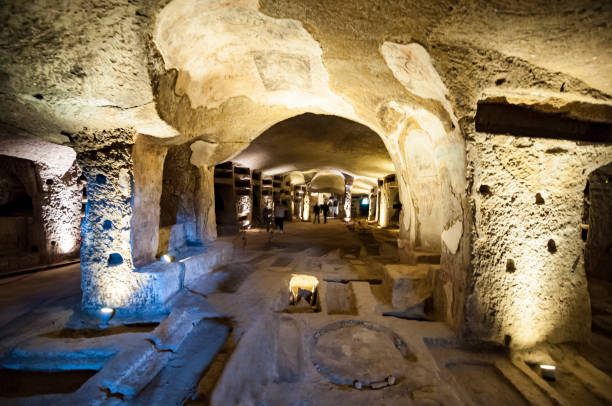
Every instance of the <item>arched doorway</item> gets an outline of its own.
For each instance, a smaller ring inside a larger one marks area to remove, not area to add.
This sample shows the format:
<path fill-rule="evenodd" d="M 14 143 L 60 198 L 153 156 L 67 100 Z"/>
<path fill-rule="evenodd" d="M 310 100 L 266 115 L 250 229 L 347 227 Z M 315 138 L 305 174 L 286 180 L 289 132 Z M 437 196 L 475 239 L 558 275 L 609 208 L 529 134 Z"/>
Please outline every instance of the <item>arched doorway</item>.
<path fill-rule="evenodd" d="M 4 165 L 0 169 L 0 256 L 7 259 L 7 263 L 0 267 L 1 271 L 6 271 L 39 264 L 39 237 L 34 223 L 34 208 L 32 198 L 28 193 L 26 187 L 18 177 Z M 7 258 L 22 258 L 19 262 Z"/>
<path fill-rule="evenodd" d="M 361 194 L 367 194 L 377 187 L 379 180 L 394 172 L 394 165 L 385 145 L 380 136 L 366 126 L 341 117 L 306 113 L 279 122 L 267 129 L 246 148 L 231 160 L 236 165 L 259 170 L 266 176 L 273 176 L 278 178 L 273 186 L 278 198 L 283 193 L 290 196 L 295 217 L 299 219 L 310 219 L 314 205 L 327 205 L 328 218 L 332 216 L 348 219 L 360 216 L 360 201 L 354 202 Z M 221 165 L 218 165 L 217 188 L 223 182 L 221 174 Z M 250 185 L 255 190 L 257 182 Z M 368 204 L 365 215 L 360 217 L 367 217 Z M 304 207 L 304 198 L 307 203 Z"/>

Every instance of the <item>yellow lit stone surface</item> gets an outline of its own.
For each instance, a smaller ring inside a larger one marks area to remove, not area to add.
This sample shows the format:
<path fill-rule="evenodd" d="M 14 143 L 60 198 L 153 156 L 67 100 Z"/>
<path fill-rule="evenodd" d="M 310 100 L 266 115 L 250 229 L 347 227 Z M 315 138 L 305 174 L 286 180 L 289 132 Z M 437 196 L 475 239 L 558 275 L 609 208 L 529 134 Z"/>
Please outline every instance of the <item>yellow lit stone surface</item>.
<path fill-rule="evenodd" d="M 114 240 L 106 240 L 97 216 L 86 215 L 93 228 L 82 236 L 82 246 L 97 247 L 84 262 L 84 292 L 95 304 L 128 305 L 140 282 L 132 273 L 134 263 L 149 260 L 159 238 L 157 203 L 177 202 L 182 217 L 161 234 L 200 242 L 215 239 L 214 165 L 233 159 L 272 175 L 300 172 L 306 184 L 314 174 L 335 171 L 352 178 L 352 193 L 369 193 L 380 178 L 393 172 L 402 207 L 397 244 L 406 252 L 419 248 L 440 252 L 442 262 L 434 286 L 435 315 L 457 330 L 501 344 L 510 337 L 512 346 L 529 346 L 542 341 L 564 342 L 587 339 L 590 312 L 581 236 L 585 186 L 589 174 L 612 161 L 609 133 L 612 92 L 610 2 L 602 1 L 425 1 L 405 2 L 269 0 L 174 0 L 143 2 L 71 2 L 10 1 L 0 5 L 0 18 L 7 23 L 0 36 L 0 81 L 2 124 L 10 132 L 78 148 L 77 135 L 88 134 L 90 155 L 80 160 L 88 182 L 94 183 L 98 172 L 108 171 L 109 183 L 92 190 L 92 208 L 116 225 Z M 596 142 L 560 137 L 518 136 L 508 131 L 489 132 L 476 130 L 479 102 L 524 111 L 508 120 L 519 125 L 531 114 L 543 114 L 575 120 L 576 133 L 598 128 L 605 140 Z M 313 134 L 290 122 L 308 114 L 335 116 L 321 126 L 335 131 L 344 147 L 329 148 L 318 138 L 332 138 L 328 133 Z M 156 148 L 117 147 L 115 134 L 147 135 Z M 106 265 L 87 273 L 87 260 L 108 261 L 108 250 L 121 254 L 124 262 L 111 271 Z M 381 188 L 379 225 L 387 226 L 393 193 Z M 325 185 L 342 194 L 348 190 L 336 173 Z M 163 185 L 190 185 L 181 193 L 163 192 Z M 288 130 L 270 146 L 263 143 L 280 128 Z M 308 140 L 297 149 L 289 135 Z M 164 149 L 176 159 L 161 162 Z M 554 254 L 547 247 L 550 239 L 556 243 Z M 333 120 L 349 121 L 334 129 Z M 147 296 L 134 301 L 147 304 Z"/>

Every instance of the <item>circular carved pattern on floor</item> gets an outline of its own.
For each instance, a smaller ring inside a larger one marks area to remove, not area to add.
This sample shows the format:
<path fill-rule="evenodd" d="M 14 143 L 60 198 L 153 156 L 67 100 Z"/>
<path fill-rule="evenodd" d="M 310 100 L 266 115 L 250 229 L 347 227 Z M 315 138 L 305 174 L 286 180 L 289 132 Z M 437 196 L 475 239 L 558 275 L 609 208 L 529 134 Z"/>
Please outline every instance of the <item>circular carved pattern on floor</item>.
<path fill-rule="evenodd" d="M 363 321 L 355 320 L 344 320 L 323 327 L 315 333 L 312 345 L 311 359 L 317 371 L 334 383 L 345 385 L 353 385 L 356 380 L 365 385 L 383 381 L 392 374 L 396 379 L 403 377 L 406 366 L 406 361 L 416 361 L 416 358 L 402 338 L 388 328 Z"/>

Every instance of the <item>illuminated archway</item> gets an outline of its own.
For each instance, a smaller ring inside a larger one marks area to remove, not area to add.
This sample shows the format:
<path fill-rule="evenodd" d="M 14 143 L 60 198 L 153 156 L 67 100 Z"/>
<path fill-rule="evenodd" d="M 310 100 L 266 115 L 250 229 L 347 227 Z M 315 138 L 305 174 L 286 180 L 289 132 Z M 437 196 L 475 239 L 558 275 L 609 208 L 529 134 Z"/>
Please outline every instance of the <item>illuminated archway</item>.
<path fill-rule="evenodd" d="M 455 323 L 460 320 L 465 293 L 464 285 L 451 283 L 451 275 L 467 273 L 468 256 L 462 255 L 468 248 L 465 203 L 465 163 L 464 142 L 446 96 L 448 92 L 434 69 L 425 48 L 417 44 L 404 45 L 387 42 L 381 44 L 378 57 L 368 62 L 377 65 L 378 73 L 360 70 L 346 88 L 333 88 L 334 81 L 324 65 L 322 48 L 298 21 L 271 18 L 259 12 L 256 1 L 237 2 L 173 0 L 159 12 L 153 34 L 151 72 L 157 113 L 181 135 L 163 142 L 167 145 L 188 145 L 191 152 L 188 162 L 198 168 L 198 184 L 195 234 L 202 237 L 214 235 L 213 167 L 234 157 L 244 150 L 263 132 L 283 120 L 306 113 L 333 115 L 364 125 L 379 136 L 391 158 L 403 206 L 398 243 L 400 250 L 410 251 L 416 248 L 441 252 L 443 268 L 439 274 L 441 289 L 436 296 L 441 317 Z M 129 131 L 109 131 L 118 141 L 111 146 L 123 151 L 115 165 L 119 172 L 113 181 L 124 188 L 116 193 L 118 200 L 133 193 L 128 183 L 134 152 L 132 145 L 138 146 L 140 136 Z M 98 135 L 82 131 L 84 164 L 94 171 L 104 168 L 107 163 L 86 161 L 94 156 L 91 152 L 104 147 L 87 142 Z M 147 306 L 150 298 L 125 285 L 130 307 Z M 85 295 L 95 295 L 110 288 L 112 284 L 100 286 L 101 280 L 89 280 Z M 125 255 L 121 270 L 129 273 L 134 266 L 129 255 L 131 248 L 124 244 L 120 248 Z M 135 179 L 135 195 L 147 189 L 143 177 Z M 146 207 L 134 204 L 134 216 L 146 214 Z M 121 200 L 127 219 L 133 210 Z M 128 227 L 123 241 L 134 240 Z M 153 202 L 154 192 L 139 201 Z M 143 155 L 134 162 L 146 162 L 146 148 Z M 344 188 L 350 199 L 350 186 L 347 181 Z"/>

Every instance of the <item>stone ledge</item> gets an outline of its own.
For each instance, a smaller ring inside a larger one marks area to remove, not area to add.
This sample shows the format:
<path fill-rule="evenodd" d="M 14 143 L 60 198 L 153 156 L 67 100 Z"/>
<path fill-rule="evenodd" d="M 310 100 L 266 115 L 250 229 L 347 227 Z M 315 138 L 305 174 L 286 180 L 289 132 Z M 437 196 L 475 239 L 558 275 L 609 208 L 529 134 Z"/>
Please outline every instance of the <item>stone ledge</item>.
<path fill-rule="evenodd" d="M 612 139 L 612 104 L 573 95 L 518 91 L 501 94 L 487 90 L 478 101 L 475 122 L 476 131 L 495 134 L 506 134 L 522 137 L 564 139 L 587 142 L 600 142 L 609 143 Z"/>
<path fill-rule="evenodd" d="M 521 89 L 499 89 L 491 88 L 483 91 L 479 100 L 486 103 L 515 105 L 525 107 L 545 113 L 552 113 L 579 120 L 609 123 L 612 123 L 612 103 L 605 101 L 577 94 L 567 93 L 553 92 L 541 90 L 536 91 Z"/>
<path fill-rule="evenodd" d="M 141 291 L 145 293 L 145 297 L 149 298 L 148 302 L 143 305 L 147 306 L 151 306 L 157 309 L 163 309 L 167 301 L 171 298 L 183 287 L 184 265 L 180 263 L 169 263 L 157 261 L 137 269 L 134 272 L 144 276 L 141 282 Z"/>
<path fill-rule="evenodd" d="M 181 253 L 178 260 L 184 267 L 184 286 L 191 289 L 199 278 L 211 272 L 216 267 L 228 262 L 233 252 L 233 247 L 232 243 L 218 241 L 205 247 L 203 252 L 201 248 L 191 248 Z"/>
<path fill-rule="evenodd" d="M 169 300 L 184 287 L 192 287 L 199 278 L 209 273 L 216 267 L 221 265 L 229 260 L 233 251 L 233 245 L 228 242 L 217 242 L 201 247 L 190 247 L 177 254 L 177 262 L 170 263 L 159 261 L 153 262 L 134 271 L 142 276 L 140 284 L 140 291 L 143 296 L 149 298 L 147 302 L 141 305 L 150 308 L 148 310 L 165 311 Z"/>

